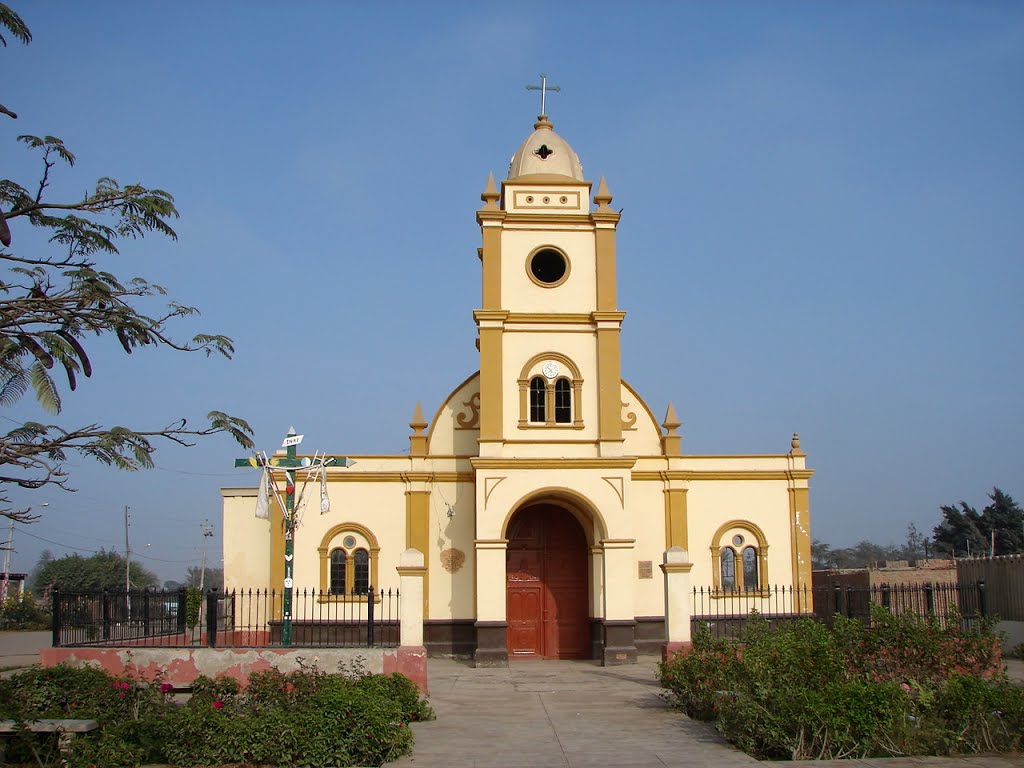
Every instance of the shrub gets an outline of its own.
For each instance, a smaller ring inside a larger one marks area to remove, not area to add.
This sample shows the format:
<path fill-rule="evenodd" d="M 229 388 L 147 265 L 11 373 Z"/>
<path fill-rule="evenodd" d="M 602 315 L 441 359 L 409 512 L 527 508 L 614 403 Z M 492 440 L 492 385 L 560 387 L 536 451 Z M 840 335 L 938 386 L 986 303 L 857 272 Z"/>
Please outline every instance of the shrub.
<path fill-rule="evenodd" d="M 20 596 L 11 596 L 0 602 L 0 630 L 49 630 L 51 626 L 51 615 L 47 608 L 37 603 L 34 596 L 27 592 Z"/>
<path fill-rule="evenodd" d="M 275 669 L 253 675 L 247 689 L 228 676 L 196 678 L 188 705 L 175 707 L 161 691 L 160 681 L 145 683 L 126 676 L 111 676 L 97 668 L 60 666 L 47 669 L 36 667 L 0 681 L 0 718 L 25 720 L 46 717 L 96 718 L 101 724 L 99 731 L 74 738 L 67 760 L 69 768 L 167 763 L 183 766 L 202 766 L 238 763 L 289 766 L 345 765 L 379 765 L 407 753 L 413 741 L 408 722 L 433 716 L 410 680 L 400 675 L 327 674 L 311 666 L 287 674 Z M 11 738 L 9 757 L 31 763 L 38 752 L 41 765 L 60 764 L 53 737 L 28 733 Z"/>
<path fill-rule="evenodd" d="M 696 634 L 691 652 L 677 655 L 661 665 L 659 675 L 670 701 L 693 718 L 713 720 L 724 736 L 754 757 L 774 759 L 827 759 L 922 754 L 948 754 L 1021 749 L 1024 730 L 1024 691 L 1010 686 L 1001 671 L 998 638 L 989 623 L 966 626 L 955 616 L 946 624 L 908 614 L 897 617 L 880 608 L 873 613 L 872 627 L 837 616 L 832 630 L 810 618 L 772 625 L 755 617 L 749 621 L 739 641 L 714 640 L 705 630 Z"/>

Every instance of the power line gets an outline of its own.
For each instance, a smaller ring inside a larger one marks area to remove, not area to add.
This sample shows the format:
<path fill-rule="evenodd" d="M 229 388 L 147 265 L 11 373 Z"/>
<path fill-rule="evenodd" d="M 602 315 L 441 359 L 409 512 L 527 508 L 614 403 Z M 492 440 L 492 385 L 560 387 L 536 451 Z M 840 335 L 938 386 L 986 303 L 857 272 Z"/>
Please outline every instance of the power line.
<path fill-rule="evenodd" d="M 108 550 L 102 549 L 100 550 L 88 549 L 77 547 L 60 542 L 55 541 L 38 536 L 22 529 L 20 533 L 35 539 L 67 549 L 82 552 L 86 552 L 94 554 L 98 554 Z"/>

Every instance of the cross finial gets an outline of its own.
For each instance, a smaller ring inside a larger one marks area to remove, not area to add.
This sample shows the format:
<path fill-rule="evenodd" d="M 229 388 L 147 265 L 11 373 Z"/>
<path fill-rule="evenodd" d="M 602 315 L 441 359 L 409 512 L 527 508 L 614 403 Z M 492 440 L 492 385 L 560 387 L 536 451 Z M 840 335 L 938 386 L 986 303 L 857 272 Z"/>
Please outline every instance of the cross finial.
<path fill-rule="evenodd" d="M 547 116 L 546 105 L 546 95 L 547 91 L 558 92 L 561 90 L 559 86 L 549 86 L 547 83 L 547 78 L 545 73 L 540 73 L 541 84 L 539 86 L 531 85 L 527 85 L 525 89 L 533 91 L 538 90 L 541 92 L 541 108 L 540 117 L 543 118 Z"/>

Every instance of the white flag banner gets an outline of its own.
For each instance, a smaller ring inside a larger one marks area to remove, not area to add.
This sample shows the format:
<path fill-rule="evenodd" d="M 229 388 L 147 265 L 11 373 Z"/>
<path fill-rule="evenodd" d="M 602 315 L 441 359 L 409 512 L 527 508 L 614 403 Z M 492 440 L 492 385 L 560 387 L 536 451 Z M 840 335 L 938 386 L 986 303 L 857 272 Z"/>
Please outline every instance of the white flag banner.
<path fill-rule="evenodd" d="M 321 514 L 325 514 L 330 511 L 330 500 L 327 492 L 326 475 L 326 465 L 322 465 L 320 469 L 320 484 L 321 500 L 320 502 Z"/>
<path fill-rule="evenodd" d="M 262 470 L 257 499 L 255 514 L 256 518 L 269 519 L 270 494 L 271 492 L 270 486 L 271 480 L 270 471 L 268 467 L 264 465 Z"/>

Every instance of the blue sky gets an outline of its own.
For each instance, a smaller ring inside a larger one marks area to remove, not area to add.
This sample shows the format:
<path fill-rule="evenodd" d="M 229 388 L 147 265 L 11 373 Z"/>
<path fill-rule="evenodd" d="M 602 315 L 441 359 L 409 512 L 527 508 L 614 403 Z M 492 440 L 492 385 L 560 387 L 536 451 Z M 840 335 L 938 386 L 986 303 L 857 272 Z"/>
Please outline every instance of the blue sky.
<path fill-rule="evenodd" d="M 169 190 L 181 211 L 177 243 L 153 238 L 126 244 L 109 269 L 162 282 L 173 298 L 202 309 L 202 317 L 179 325 L 179 338 L 206 330 L 231 335 L 238 351 L 232 362 L 144 349 L 127 358 L 113 339 L 91 346 L 96 374 L 66 398 L 61 423 L 156 427 L 217 408 L 250 420 L 260 448 L 272 452 L 291 424 L 306 435 L 303 449 L 347 453 L 401 453 L 417 399 L 429 418 L 454 386 L 478 367 L 472 311 L 480 302 L 477 207 L 489 170 L 499 179 L 538 112 L 538 97 L 524 89 L 544 70 L 563 90 L 549 98 L 551 120 L 580 156 L 588 179 L 605 175 L 622 215 L 618 244 L 624 375 L 660 417 L 671 399 L 683 423 L 684 451 L 697 454 L 785 452 L 796 430 L 816 472 L 811 491 L 812 535 L 840 547 L 860 540 L 903 541 L 908 523 L 930 532 L 945 502 L 983 503 L 993 485 L 1021 498 L 1024 461 L 1020 293 L 1024 283 L 1024 4 L 1007 2 L 371 3 L 36 2 L 15 4 L 36 39 L 0 50 L 4 103 L 21 117 L 0 121 L 3 176 L 33 185 L 38 164 L 12 140 L 20 133 L 61 136 L 80 160 L 51 186 L 53 199 L 77 196 L 103 175 Z M 132 548 L 163 578 L 177 578 L 200 559 L 202 520 L 214 522 L 211 565 L 220 560 L 220 486 L 256 483 L 231 460 L 244 454 L 225 437 L 189 449 L 161 446 L 153 471 L 128 475 L 75 458 L 70 464 L 78 494 L 38 491 L 43 521 L 16 531 L 13 570 L 30 570 L 41 550 L 123 548 L 123 508 L 130 505 Z M 28 400 L 0 418 L 47 420 Z"/>

